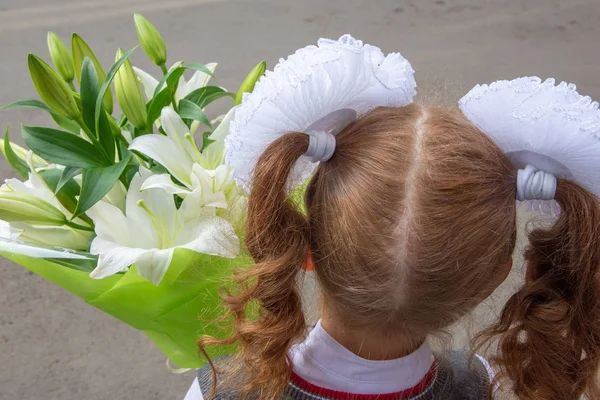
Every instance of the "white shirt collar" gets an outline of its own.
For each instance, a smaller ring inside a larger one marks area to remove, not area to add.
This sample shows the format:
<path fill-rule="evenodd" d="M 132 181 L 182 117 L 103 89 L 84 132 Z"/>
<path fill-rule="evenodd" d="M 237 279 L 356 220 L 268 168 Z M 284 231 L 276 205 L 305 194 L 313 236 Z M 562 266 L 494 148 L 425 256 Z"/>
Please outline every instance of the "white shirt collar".
<path fill-rule="evenodd" d="M 414 352 L 404 357 L 392 360 L 376 361 L 364 359 L 356 355 L 344 347 L 326 332 L 319 321 L 303 343 L 293 346 L 290 352 L 292 359 L 294 372 L 303 379 L 317 386 L 338 391 L 357 394 L 378 394 L 399 392 L 411 388 L 420 382 L 431 368 L 434 358 L 427 340 Z"/>

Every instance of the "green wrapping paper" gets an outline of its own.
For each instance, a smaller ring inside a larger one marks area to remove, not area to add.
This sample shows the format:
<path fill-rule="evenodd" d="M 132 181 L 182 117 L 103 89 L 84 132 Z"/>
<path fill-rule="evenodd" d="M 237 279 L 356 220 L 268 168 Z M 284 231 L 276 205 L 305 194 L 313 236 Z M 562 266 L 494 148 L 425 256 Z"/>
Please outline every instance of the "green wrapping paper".
<path fill-rule="evenodd" d="M 219 295 L 220 288 L 227 286 L 234 268 L 250 264 L 249 256 L 242 255 L 234 259 L 210 256 L 183 249 L 176 249 L 169 269 L 162 282 L 157 286 L 138 275 L 135 266 L 124 273 L 97 280 L 89 277 L 89 272 L 72 269 L 52 260 L 36 258 L 5 252 L 0 254 L 25 268 L 81 298 L 87 303 L 144 332 L 164 353 L 177 366 L 183 368 L 199 368 L 207 362 L 198 352 L 197 339 L 203 334 L 221 338 L 230 332 L 219 323 L 224 312 Z M 207 349 L 210 356 L 232 354 L 235 350 L 235 346 L 221 347 Z"/>

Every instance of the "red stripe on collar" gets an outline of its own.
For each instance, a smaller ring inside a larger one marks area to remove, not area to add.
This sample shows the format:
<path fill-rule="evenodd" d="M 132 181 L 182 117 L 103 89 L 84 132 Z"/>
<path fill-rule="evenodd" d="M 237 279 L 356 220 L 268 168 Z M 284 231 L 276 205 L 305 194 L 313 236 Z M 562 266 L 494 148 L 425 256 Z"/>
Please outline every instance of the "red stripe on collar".
<path fill-rule="evenodd" d="M 324 388 L 314 385 L 300 377 L 292 371 L 291 382 L 300 389 L 308 392 L 328 399 L 343 400 L 394 400 L 409 399 L 426 391 L 434 381 L 437 370 L 437 363 L 434 361 L 428 372 L 422 380 L 416 385 L 411 388 L 398 392 L 382 394 L 357 394 L 342 392 Z"/>

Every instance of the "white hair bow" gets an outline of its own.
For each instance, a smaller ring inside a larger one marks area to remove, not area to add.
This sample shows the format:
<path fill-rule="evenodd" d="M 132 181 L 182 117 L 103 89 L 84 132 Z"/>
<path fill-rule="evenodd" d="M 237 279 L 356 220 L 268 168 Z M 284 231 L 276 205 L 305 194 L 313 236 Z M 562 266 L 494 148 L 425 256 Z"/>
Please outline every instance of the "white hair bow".
<path fill-rule="evenodd" d="M 333 136 L 359 116 L 378 106 L 403 106 L 411 103 L 416 93 L 415 88 L 414 72 L 409 62 L 396 52 L 385 56 L 379 48 L 366 44 L 345 34 L 337 41 L 321 39 L 317 45 L 303 48 L 279 63 L 272 72 L 268 72 L 256 85 L 253 92 L 244 96 L 242 103 L 236 111 L 226 142 L 225 162 L 233 167 L 235 180 L 249 193 L 253 170 L 258 158 L 271 142 L 288 132 L 303 132 L 309 134 L 311 143 L 307 154 L 298 161 L 291 177 L 291 184 L 296 185 L 307 179 L 315 168 L 314 162 L 325 161 L 333 154 L 335 143 Z"/>
<path fill-rule="evenodd" d="M 473 123 L 494 140 L 497 145 L 503 150 L 519 170 L 517 193 L 519 200 L 547 200 L 553 198 L 556 187 L 556 178 L 571 179 L 579 183 L 598 196 L 600 192 L 600 115 L 598 103 L 592 101 L 590 97 L 580 95 L 573 84 L 561 83 L 556 86 L 554 78 L 543 81 L 538 77 L 523 77 L 510 81 L 497 81 L 488 85 L 477 85 L 459 101 L 459 106 L 463 112 Z"/>

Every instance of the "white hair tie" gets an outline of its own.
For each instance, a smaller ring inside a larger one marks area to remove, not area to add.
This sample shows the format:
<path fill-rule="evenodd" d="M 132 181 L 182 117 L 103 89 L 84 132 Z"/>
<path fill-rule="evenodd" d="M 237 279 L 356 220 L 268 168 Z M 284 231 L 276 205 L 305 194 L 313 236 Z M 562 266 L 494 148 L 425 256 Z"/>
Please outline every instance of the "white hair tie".
<path fill-rule="evenodd" d="M 557 184 L 557 180 L 555 176 L 549 173 L 542 171 L 538 171 L 533 165 L 527 165 L 524 170 L 519 168 L 517 178 L 517 199 L 521 201 L 530 200 L 550 200 L 554 199 Z"/>
<path fill-rule="evenodd" d="M 336 147 L 336 139 L 334 135 L 328 132 L 311 132 L 307 133 L 310 138 L 308 148 L 305 154 L 306 156 L 311 158 L 311 162 L 315 163 L 328 161 L 333 155 Z"/>

